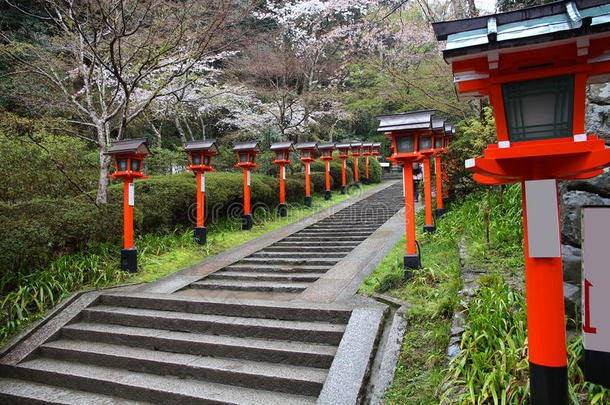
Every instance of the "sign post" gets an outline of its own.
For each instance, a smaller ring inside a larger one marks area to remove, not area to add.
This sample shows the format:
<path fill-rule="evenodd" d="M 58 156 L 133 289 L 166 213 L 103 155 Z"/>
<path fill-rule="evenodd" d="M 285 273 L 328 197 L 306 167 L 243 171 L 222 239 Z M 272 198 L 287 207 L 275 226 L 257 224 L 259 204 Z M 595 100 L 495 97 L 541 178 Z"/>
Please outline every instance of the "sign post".
<path fill-rule="evenodd" d="M 324 197 L 326 201 L 331 199 L 330 170 L 330 161 L 334 160 L 332 156 L 333 152 L 335 148 L 335 143 L 326 143 L 318 145 L 318 149 L 321 153 L 321 158 L 325 163 L 325 185 L 326 185 Z"/>
<path fill-rule="evenodd" d="M 608 238 L 610 234 L 610 206 L 596 207 L 583 207 L 582 239 L 583 243 L 583 263 L 582 288 L 583 331 L 585 374 L 585 379 L 593 383 L 602 385 L 610 389 L 610 311 L 607 311 L 610 307 L 610 272 L 608 268 Z"/>
<path fill-rule="evenodd" d="M 403 168 L 403 192 L 405 200 L 406 230 L 406 255 L 404 256 L 405 278 L 411 278 L 411 270 L 422 268 L 420 255 L 417 249 L 415 221 L 413 175 L 412 162 L 421 159 L 418 148 L 421 144 L 419 136 L 429 136 L 432 126 L 432 116 L 435 112 L 433 109 L 413 112 L 389 115 L 381 115 L 376 117 L 380 122 L 378 132 L 384 132 L 388 138 L 391 138 L 394 152 L 388 160 L 402 164 Z"/>
<path fill-rule="evenodd" d="M 185 169 L 197 173 L 197 197 L 196 220 L 196 225 L 194 229 L 194 237 L 198 244 L 202 245 L 206 243 L 207 235 L 207 230 L 205 226 L 204 205 L 205 207 L 205 172 L 208 171 L 212 172 L 215 171 L 211 166 L 212 155 L 217 154 L 216 139 L 192 141 L 185 143 L 185 150 L 189 155 L 191 165 Z"/>
<path fill-rule="evenodd" d="M 341 143 L 336 145 L 339 152 L 338 157 L 342 159 L 342 180 L 341 193 L 345 195 L 347 191 L 346 178 L 346 161 L 349 157 L 349 153 L 350 143 Z"/>
<path fill-rule="evenodd" d="M 137 272 L 137 249 L 134 245 L 133 238 L 133 209 L 135 201 L 135 192 L 133 180 L 136 178 L 148 178 L 142 173 L 143 159 L 150 154 L 147 144 L 147 138 L 137 138 L 120 141 L 112 142 L 111 147 L 105 154 L 114 156 L 115 160 L 115 172 L 108 176 L 112 178 L 122 178 L 124 182 L 124 211 L 123 215 L 124 219 L 124 245 L 121 251 L 121 270 L 133 273 Z"/>
<path fill-rule="evenodd" d="M 256 154 L 260 153 L 258 142 L 242 142 L 234 145 L 233 149 L 238 155 L 238 163 L 234 166 L 243 168 L 244 174 L 244 208 L 242 218 L 242 230 L 250 230 L 253 225 L 253 221 L 251 213 L 250 200 L 250 190 L 251 186 L 250 169 L 259 167 L 255 164 Z"/>

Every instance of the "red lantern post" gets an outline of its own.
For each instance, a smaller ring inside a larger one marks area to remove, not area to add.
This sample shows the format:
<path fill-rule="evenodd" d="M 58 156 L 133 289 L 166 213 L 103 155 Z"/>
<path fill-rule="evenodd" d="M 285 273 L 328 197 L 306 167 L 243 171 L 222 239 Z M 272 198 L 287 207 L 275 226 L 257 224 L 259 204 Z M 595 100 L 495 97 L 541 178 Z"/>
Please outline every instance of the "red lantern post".
<path fill-rule="evenodd" d="M 201 245 L 206 244 L 207 234 L 207 230 L 204 223 L 205 187 L 205 173 L 208 171 L 212 172 L 215 171 L 211 166 L 212 155 L 217 154 L 216 139 L 192 141 L 185 143 L 185 150 L 189 155 L 191 165 L 185 169 L 197 173 L 197 198 L 196 221 L 196 225 L 194 229 L 194 239 Z"/>
<path fill-rule="evenodd" d="M 443 203 L 442 199 L 443 195 L 442 182 L 442 177 L 441 154 L 445 152 L 443 148 L 443 143 L 447 124 L 444 123 L 445 119 L 433 119 L 433 152 L 435 172 L 436 194 L 436 200 L 437 206 L 435 210 L 435 214 L 436 218 L 440 218 L 444 213 Z"/>
<path fill-rule="evenodd" d="M 318 145 L 318 149 L 321 154 L 320 160 L 321 158 L 325 163 L 325 175 L 326 183 L 325 196 L 325 200 L 331 200 L 330 171 L 330 161 L 334 160 L 332 156 L 333 152 L 335 148 L 335 143 L 327 143 Z"/>
<path fill-rule="evenodd" d="M 605 149 L 605 142 L 596 136 L 585 134 L 586 83 L 605 80 L 610 72 L 610 29 L 607 21 L 610 13 L 596 1 L 578 2 L 557 2 L 547 5 L 471 19 L 433 24 L 437 39 L 447 41 L 444 57 L 452 66 L 458 93 L 463 97 L 489 97 L 494 110 L 499 143 L 489 145 L 482 158 L 470 159 L 465 164 L 474 174 L 475 180 L 485 184 L 522 183 L 523 202 L 530 380 L 532 404 L 568 404 L 567 364 L 559 212 L 556 180 L 589 178 L 600 174 L 603 168 L 610 166 L 610 149 Z"/>
<path fill-rule="evenodd" d="M 363 143 L 362 146 L 362 153 L 365 157 L 365 164 L 366 168 L 365 173 L 366 173 L 365 184 L 370 184 L 369 173 L 369 156 L 373 156 L 373 145 L 372 141 L 367 143 Z"/>
<path fill-rule="evenodd" d="M 309 143 L 303 143 L 296 145 L 296 149 L 301 152 L 301 157 L 299 160 L 304 163 L 305 171 L 305 182 L 306 190 L 305 194 L 304 202 L 307 207 L 311 207 L 311 194 L 310 171 L 310 163 L 315 162 L 314 155 L 318 145 L 314 142 Z"/>
<path fill-rule="evenodd" d="M 382 142 L 377 142 L 373 143 L 373 150 L 372 154 L 375 159 L 377 160 L 377 155 L 378 157 L 381 153 L 380 151 L 381 143 Z"/>
<path fill-rule="evenodd" d="M 414 199 L 413 174 L 412 163 L 422 158 L 418 152 L 418 138 L 420 134 L 429 135 L 432 127 L 432 116 L 435 112 L 433 109 L 413 112 L 389 115 L 382 115 L 375 117 L 381 122 L 377 131 L 386 133 L 387 138 L 391 138 L 394 152 L 388 160 L 401 163 L 403 167 L 403 188 L 405 201 L 407 253 L 404 257 L 405 277 L 411 277 L 410 269 L 421 269 L 421 260 L 416 241 Z"/>
<path fill-rule="evenodd" d="M 346 178 L 346 161 L 349 157 L 349 153 L 350 143 L 341 143 L 336 145 L 338 151 L 338 157 L 342 159 L 342 180 L 341 193 L 345 195 L 347 191 Z"/>
<path fill-rule="evenodd" d="M 438 131 L 439 125 L 439 120 L 435 118 L 432 122 L 432 126 L 430 131 L 419 131 L 417 138 L 418 146 L 418 153 L 420 157 L 418 161 L 423 163 L 424 179 L 425 214 L 425 223 L 423 227 L 424 232 L 435 232 L 436 227 L 435 227 L 432 210 L 432 199 L 431 170 L 430 159 L 434 152 L 433 137 L 433 131 Z M 439 127 L 443 128 L 442 122 Z"/>
<path fill-rule="evenodd" d="M 105 154 L 114 156 L 115 160 L 115 172 L 108 177 L 115 178 L 122 178 L 124 182 L 124 246 L 121 252 L 121 270 L 133 273 L 137 272 L 137 248 L 134 247 L 133 236 L 133 209 L 135 196 L 135 192 L 133 180 L 136 178 L 148 178 L 142 172 L 142 167 L 143 159 L 150 154 L 147 144 L 147 138 L 136 138 L 127 140 L 112 142 L 111 147 Z"/>
<path fill-rule="evenodd" d="M 358 162 L 358 158 L 361 154 L 362 143 L 360 142 L 354 142 L 350 144 L 351 154 L 351 155 L 354 159 L 354 182 L 355 186 L 359 187 L 359 175 Z"/>
<path fill-rule="evenodd" d="M 238 163 L 234 166 L 243 168 L 244 174 L 244 205 L 242 226 L 242 230 L 251 230 L 253 223 L 250 204 L 250 190 L 251 184 L 250 169 L 259 167 L 255 164 L 256 154 L 260 153 L 258 142 L 242 142 L 234 145 L 233 149 L 238 155 Z"/>
<path fill-rule="evenodd" d="M 270 146 L 270 150 L 275 153 L 275 160 L 271 163 L 279 165 L 280 196 L 278 208 L 278 213 L 280 217 L 287 217 L 287 207 L 285 199 L 285 187 L 286 171 L 285 165 L 291 165 L 290 157 L 290 153 L 295 151 L 294 150 L 291 142 L 278 142 L 280 143 L 275 143 Z"/>

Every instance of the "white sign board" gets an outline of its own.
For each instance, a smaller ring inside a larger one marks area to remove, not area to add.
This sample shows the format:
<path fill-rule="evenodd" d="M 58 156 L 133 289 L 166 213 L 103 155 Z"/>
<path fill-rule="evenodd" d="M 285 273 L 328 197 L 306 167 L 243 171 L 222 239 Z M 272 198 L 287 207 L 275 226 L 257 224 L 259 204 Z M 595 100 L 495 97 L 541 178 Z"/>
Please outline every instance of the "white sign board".
<path fill-rule="evenodd" d="M 286 180 L 286 169 L 282 167 L 282 179 L 285 180 Z"/>
<path fill-rule="evenodd" d="M 583 207 L 583 216 L 582 232 L 583 240 L 583 253 L 582 300 L 584 345 L 585 349 L 604 352 L 610 352 L 610 285 L 609 251 L 608 242 L 610 234 L 610 207 Z"/>
<path fill-rule="evenodd" d="M 135 183 L 131 182 L 128 187 L 128 205 L 130 206 L 134 206 L 135 191 L 134 184 Z"/>
<path fill-rule="evenodd" d="M 251 181 L 250 172 L 251 171 L 247 170 L 247 185 L 249 186 L 251 185 Z"/>
<path fill-rule="evenodd" d="M 202 193 L 205 192 L 205 172 L 202 172 L 201 175 L 201 191 Z"/>
<path fill-rule="evenodd" d="M 530 257 L 535 258 L 542 258 L 561 257 L 561 250 L 558 206 L 557 193 L 557 182 L 553 179 L 541 180 L 525 181 L 526 212 L 528 245 L 528 252 Z"/>
<path fill-rule="evenodd" d="M 307 164 L 307 174 L 310 175 L 310 166 L 311 165 Z"/>
<path fill-rule="evenodd" d="M 405 170 L 402 170 L 402 184 L 403 198 L 407 197 L 406 196 L 405 183 Z"/>

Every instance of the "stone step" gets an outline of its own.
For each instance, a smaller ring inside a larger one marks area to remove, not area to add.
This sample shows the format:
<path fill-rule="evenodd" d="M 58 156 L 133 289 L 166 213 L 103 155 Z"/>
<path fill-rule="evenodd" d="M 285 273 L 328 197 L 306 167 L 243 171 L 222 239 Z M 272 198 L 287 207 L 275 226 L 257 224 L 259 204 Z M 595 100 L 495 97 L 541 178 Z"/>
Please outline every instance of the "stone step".
<path fill-rule="evenodd" d="M 45 358 L 37 358 L 9 368 L 8 372 L 17 378 L 68 388 L 78 387 L 82 390 L 98 393 L 105 393 L 110 392 L 119 397 L 133 400 L 146 401 L 164 404 L 172 403 L 184 405 L 215 404 L 248 404 L 283 405 L 287 403 L 294 404 L 314 404 L 316 398 L 291 394 L 246 388 L 190 379 L 179 378 L 134 372 L 115 368 L 82 364 Z"/>
<path fill-rule="evenodd" d="M 110 324 L 188 332 L 212 334 L 221 334 L 233 336 L 310 342 L 337 345 L 340 340 L 346 325 L 316 322 L 302 322 L 248 317 L 226 316 L 176 312 L 132 308 L 101 306 L 95 306 L 81 311 L 82 321 L 92 323 L 106 323 Z M 250 316 L 246 307 L 242 315 Z"/>
<path fill-rule="evenodd" d="M 60 404 L 64 405 L 79 404 L 114 405 L 119 403 L 122 405 L 138 405 L 151 404 L 151 402 L 133 401 L 101 394 L 92 393 L 68 388 L 61 388 L 50 385 L 40 383 L 9 378 L 0 378 L 0 403 L 4 404 L 19 405 Z"/>
<path fill-rule="evenodd" d="M 339 240 L 333 241 L 327 243 L 321 244 L 315 242 L 301 241 L 288 241 L 284 240 L 280 242 L 276 242 L 273 246 L 288 247 L 320 247 L 324 248 L 327 246 L 332 246 L 334 247 L 339 246 L 348 247 L 352 249 L 359 245 L 362 241 L 343 241 Z"/>
<path fill-rule="evenodd" d="M 224 298 L 179 296 L 167 294 L 145 293 L 114 293 L 101 295 L 99 303 L 109 306 L 134 308 L 191 313 L 230 316 L 235 316 L 239 317 L 246 313 L 253 318 L 269 318 L 279 320 L 290 320 L 337 323 L 347 323 L 351 314 L 351 308 L 343 305 L 315 304 L 302 304 L 283 302 L 273 302 L 257 300 L 233 300 Z M 320 271 L 318 266 L 315 271 Z"/>
<path fill-rule="evenodd" d="M 290 236 L 282 240 L 291 241 L 316 242 L 326 242 L 347 241 L 362 241 L 368 237 L 364 236 L 343 236 L 339 235 L 335 236 L 315 236 L 297 235 L 295 236 Z"/>
<path fill-rule="evenodd" d="M 313 245 L 294 245 L 297 247 L 289 246 L 291 245 L 285 246 L 275 244 L 264 249 L 264 252 L 292 252 L 296 250 L 303 252 L 338 252 L 349 253 L 353 248 L 353 246 L 331 245 L 325 246 Z"/>
<path fill-rule="evenodd" d="M 295 266 L 302 265 L 323 265 L 331 267 L 333 266 L 341 260 L 341 258 L 326 258 L 322 257 L 314 258 L 285 258 L 275 257 L 267 258 L 253 257 L 249 256 L 241 260 L 240 264 L 246 265 L 257 264 L 262 265 L 266 265 L 270 267 L 274 267 L 280 265 L 291 265 Z"/>
<path fill-rule="evenodd" d="M 302 258 L 306 259 L 327 258 L 342 258 L 346 256 L 347 252 L 336 252 L 328 248 L 325 252 L 305 252 L 298 249 L 294 249 L 291 251 L 269 252 L 265 251 L 261 251 L 248 256 L 248 258 Z"/>
<path fill-rule="evenodd" d="M 303 273 L 307 272 L 318 273 L 324 273 L 332 266 L 318 265 L 296 265 L 292 266 L 286 265 L 278 265 L 272 266 L 251 264 L 253 265 L 246 265 L 236 264 L 225 267 L 224 270 L 228 271 L 249 272 L 273 272 L 290 274 L 291 273 Z"/>
<path fill-rule="evenodd" d="M 180 378 L 188 378 L 249 388 L 253 388 L 309 396 L 318 395 L 328 372 L 322 369 L 239 359 L 220 358 L 168 352 L 96 342 L 69 340 L 59 340 L 45 344 L 40 347 L 41 357 L 99 366 L 117 368 L 143 373 L 155 374 L 160 376 L 169 375 Z"/>
<path fill-rule="evenodd" d="M 320 368 L 329 368 L 333 360 L 337 347 L 331 345 L 252 338 L 245 338 L 221 335 L 202 334 L 107 324 L 98 324 L 81 322 L 65 326 L 61 331 L 61 338 L 123 345 L 161 351 L 197 355 L 202 355 L 289 364 Z"/>
<path fill-rule="evenodd" d="M 305 230 L 314 230 L 343 231 L 350 231 L 354 229 L 353 225 L 346 226 L 332 225 L 329 224 L 325 225 L 313 225 L 309 227 L 305 228 Z M 360 225 L 358 229 L 364 231 L 364 230 L 371 231 L 375 231 L 378 227 L 374 225 Z"/>
<path fill-rule="evenodd" d="M 189 284 L 189 288 L 216 290 L 221 289 L 225 290 L 244 291 L 255 291 L 278 292 L 301 292 L 308 288 L 311 284 L 306 282 L 284 282 L 262 281 L 222 280 L 224 279 L 212 279 L 206 278 L 206 279 Z"/>
<path fill-rule="evenodd" d="M 228 271 L 223 270 L 209 275 L 207 279 L 239 280 L 250 281 L 268 281 L 291 282 L 314 282 L 325 273 L 282 273 L 278 274 L 278 272 L 250 272 Z"/>
<path fill-rule="evenodd" d="M 319 236 L 317 235 L 340 236 L 363 236 L 368 237 L 373 231 L 361 230 L 357 227 L 355 227 L 351 230 L 325 230 L 307 229 L 299 232 L 294 235 L 302 235 L 306 236 L 308 235 L 312 235 Z"/>

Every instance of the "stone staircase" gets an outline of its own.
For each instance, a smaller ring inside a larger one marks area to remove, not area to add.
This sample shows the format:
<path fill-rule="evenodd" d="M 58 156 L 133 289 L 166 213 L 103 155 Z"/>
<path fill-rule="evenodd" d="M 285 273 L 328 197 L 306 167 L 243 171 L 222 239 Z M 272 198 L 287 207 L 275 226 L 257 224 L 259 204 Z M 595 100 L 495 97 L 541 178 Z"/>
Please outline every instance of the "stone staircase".
<path fill-rule="evenodd" d="M 195 290 L 210 290 L 223 291 L 230 296 L 237 297 L 242 296 L 251 298 L 253 295 L 240 295 L 239 292 L 256 292 L 261 293 L 253 297 L 274 299 L 278 297 L 277 293 L 285 294 L 282 299 L 287 300 L 304 291 L 372 234 L 404 205 L 401 197 L 402 189 L 401 185 L 394 185 L 378 193 L 374 197 L 362 200 L 257 252 L 246 257 L 237 263 L 228 266 L 191 284 L 179 293 L 187 295 L 200 295 Z"/>
<path fill-rule="evenodd" d="M 322 388 L 351 315 L 353 308 L 336 305 L 312 305 L 175 296 L 166 294 L 103 294 L 93 304 L 82 310 L 76 319 L 62 327 L 55 336 L 17 364 L 11 365 L 4 364 L 0 369 L 0 403 L 109 403 L 121 399 L 142 402 L 187 404 L 202 403 L 297 404 L 314 403 Z"/>
<path fill-rule="evenodd" d="M 176 404 L 307 404 L 356 403 L 361 394 L 387 313 L 387 307 L 370 303 L 365 305 L 291 302 L 355 249 L 402 207 L 401 186 L 393 185 L 382 190 L 205 277 L 184 283 L 187 287 L 175 292 L 159 293 L 126 291 L 116 292 L 91 292 L 80 295 L 0 355 L 0 404 L 120 404 L 143 403 Z"/>

